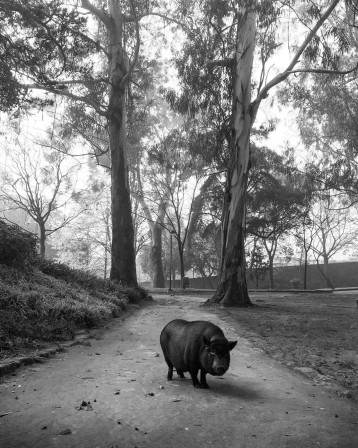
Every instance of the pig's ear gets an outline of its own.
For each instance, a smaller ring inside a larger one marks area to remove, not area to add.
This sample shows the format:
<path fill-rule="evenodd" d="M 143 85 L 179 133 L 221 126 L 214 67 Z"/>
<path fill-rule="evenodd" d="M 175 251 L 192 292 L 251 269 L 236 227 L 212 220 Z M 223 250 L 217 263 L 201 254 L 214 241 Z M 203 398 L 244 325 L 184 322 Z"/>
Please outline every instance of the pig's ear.
<path fill-rule="evenodd" d="M 237 342 L 238 341 L 229 341 L 229 351 L 230 351 L 236 346 Z"/>
<path fill-rule="evenodd" d="M 208 340 L 205 336 L 204 334 L 203 337 L 204 346 L 207 347 L 210 345 L 210 340 Z"/>

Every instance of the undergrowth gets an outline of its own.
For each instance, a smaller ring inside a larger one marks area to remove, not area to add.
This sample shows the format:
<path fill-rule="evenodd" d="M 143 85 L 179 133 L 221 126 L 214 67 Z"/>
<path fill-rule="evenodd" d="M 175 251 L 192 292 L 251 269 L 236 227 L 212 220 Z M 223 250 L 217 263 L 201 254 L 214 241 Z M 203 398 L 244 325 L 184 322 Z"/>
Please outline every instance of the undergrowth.
<path fill-rule="evenodd" d="M 118 317 L 128 303 L 138 303 L 142 300 L 148 298 L 148 292 L 142 288 L 124 287 L 117 283 L 101 279 L 89 273 L 72 269 L 62 264 L 45 261 L 33 269 L 21 270 L 0 263 L 0 358 L 12 354 L 21 348 L 41 346 L 44 341 L 64 340 L 73 338 L 76 330 L 80 328 L 90 328 L 99 326 L 106 320 L 112 317 Z"/>

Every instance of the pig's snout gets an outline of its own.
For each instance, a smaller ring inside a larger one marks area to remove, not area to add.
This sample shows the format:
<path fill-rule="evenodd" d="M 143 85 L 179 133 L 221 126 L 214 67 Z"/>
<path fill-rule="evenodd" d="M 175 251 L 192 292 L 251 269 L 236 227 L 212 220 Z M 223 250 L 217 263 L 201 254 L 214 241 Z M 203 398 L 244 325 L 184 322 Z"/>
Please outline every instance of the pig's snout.
<path fill-rule="evenodd" d="M 217 375 L 223 375 L 227 370 L 227 368 L 222 365 L 216 365 L 218 366 L 214 366 L 214 370 Z"/>

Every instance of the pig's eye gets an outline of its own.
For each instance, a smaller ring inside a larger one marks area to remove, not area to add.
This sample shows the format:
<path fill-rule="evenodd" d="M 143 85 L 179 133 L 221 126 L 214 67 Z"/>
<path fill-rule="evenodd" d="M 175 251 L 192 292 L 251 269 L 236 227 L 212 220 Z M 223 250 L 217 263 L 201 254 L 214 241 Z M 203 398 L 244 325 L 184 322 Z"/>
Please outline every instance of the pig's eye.
<path fill-rule="evenodd" d="M 210 352 L 210 355 L 215 356 L 217 354 L 214 352 Z"/>

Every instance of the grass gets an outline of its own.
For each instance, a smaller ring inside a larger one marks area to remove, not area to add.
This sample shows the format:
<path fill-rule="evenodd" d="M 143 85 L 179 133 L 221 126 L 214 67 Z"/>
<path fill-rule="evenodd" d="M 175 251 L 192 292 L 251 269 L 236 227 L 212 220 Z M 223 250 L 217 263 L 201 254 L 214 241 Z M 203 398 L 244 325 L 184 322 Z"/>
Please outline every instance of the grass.
<path fill-rule="evenodd" d="M 312 375 L 323 382 L 335 382 L 341 386 L 341 395 L 358 399 L 358 309 L 356 301 L 357 291 L 356 295 L 352 294 L 325 293 L 313 294 L 268 293 L 252 293 L 251 298 L 256 307 L 245 309 L 228 309 L 229 314 L 240 324 L 239 329 L 241 336 L 248 338 L 257 346 L 261 348 L 274 358 L 291 367 L 299 369 L 303 367 L 312 369 Z"/>
<path fill-rule="evenodd" d="M 47 262 L 37 268 L 25 271 L 0 264 L 0 358 L 10 357 L 30 348 L 39 348 L 51 341 L 59 341 L 73 338 L 77 330 L 81 328 L 90 328 L 99 326 L 112 317 L 118 317 L 128 303 L 139 303 L 142 299 L 148 297 L 146 291 L 140 288 L 129 288 L 123 287 L 116 283 L 100 279 L 86 272 L 73 270 L 62 264 Z"/>

